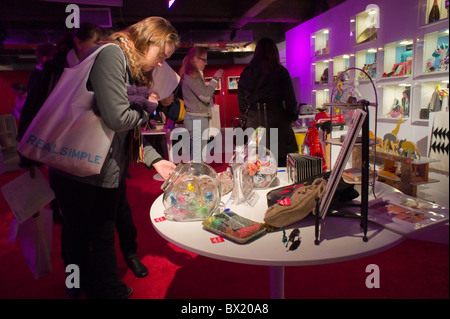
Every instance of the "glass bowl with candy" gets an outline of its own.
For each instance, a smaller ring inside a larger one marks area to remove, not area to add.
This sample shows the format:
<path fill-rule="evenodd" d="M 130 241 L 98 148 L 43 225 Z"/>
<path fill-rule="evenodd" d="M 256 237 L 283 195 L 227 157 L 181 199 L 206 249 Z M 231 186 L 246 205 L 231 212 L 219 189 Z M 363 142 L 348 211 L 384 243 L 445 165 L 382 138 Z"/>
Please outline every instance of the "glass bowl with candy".
<path fill-rule="evenodd" d="M 203 220 L 216 212 L 220 203 L 222 190 L 218 175 L 212 167 L 205 163 L 195 163 L 191 161 L 187 163 L 180 163 L 160 188 L 164 191 L 163 202 L 166 211 L 164 211 L 166 219 L 176 221 L 188 221 Z"/>

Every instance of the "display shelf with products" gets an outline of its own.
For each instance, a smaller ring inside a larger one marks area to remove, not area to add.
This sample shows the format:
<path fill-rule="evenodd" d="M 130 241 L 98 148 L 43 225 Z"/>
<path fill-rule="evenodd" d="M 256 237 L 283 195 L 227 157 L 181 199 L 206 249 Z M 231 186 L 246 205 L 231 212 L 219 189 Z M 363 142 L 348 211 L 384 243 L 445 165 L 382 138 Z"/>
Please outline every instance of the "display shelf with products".
<path fill-rule="evenodd" d="M 348 82 L 350 77 L 348 72 L 344 72 L 350 67 L 350 54 L 344 54 L 333 58 L 333 77 L 334 81 Z"/>
<path fill-rule="evenodd" d="M 382 99 L 381 107 L 379 107 L 378 114 L 378 118 L 391 119 L 395 119 L 396 121 L 400 118 L 410 118 L 411 91 L 411 85 L 407 84 L 399 84 L 397 85 L 385 85 L 379 88 L 379 92 Z"/>
<path fill-rule="evenodd" d="M 329 89 L 324 89 L 322 90 L 313 90 L 313 106 L 315 106 L 317 110 L 317 108 L 322 108 L 324 103 L 329 103 Z"/>
<path fill-rule="evenodd" d="M 414 104 L 417 106 L 411 110 L 412 112 L 411 117 L 413 121 L 427 123 L 430 116 L 430 112 L 444 111 L 448 110 L 448 97 L 449 91 L 448 86 L 449 82 L 447 78 L 447 80 L 437 81 L 430 81 L 418 82 L 415 86 L 413 92 Z"/>
<path fill-rule="evenodd" d="M 318 57 L 326 55 L 328 55 L 329 51 L 328 43 L 329 41 L 329 30 L 327 29 L 323 29 L 314 33 L 312 37 L 313 40 L 314 56 Z"/>
<path fill-rule="evenodd" d="M 314 83 L 317 85 L 328 85 L 329 81 L 329 60 L 320 60 L 322 61 L 317 61 L 313 64 L 314 80 L 315 78 Z"/>
<path fill-rule="evenodd" d="M 417 77 L 424 74 L 429 75 L 446 74 L 448 77 L 449 67 L 449 28 L 437 31 L 426 34 L 423 38 L 423 44 L 417 46 L 418 50 L 424 50 L 419 54 L 423 57 L 415 60 L 417 64 Z M 418 42 L 422 42 L 422 38 L 418 38 Z"/>
<path fill-rule="evenodd" d="M 355 67 L 362 69 L 369 74 L 372 78 L 376 78 L 377 64 L 376 58 L 377 56 L 377 48 L 368 48 L 370 49 L 361 50 L 355 53 Z M 367 76 L 362 72 L 358 72 L 356 73 L 358 81 L 363 81 L 368 80 Z"/>
<path fill-rule="evenodd" d="M 370 162 L 373 162 L 375 156 L 382 160 L 381 169 L 377 169 L 376 175 L 379 181 L 381 181 L 398 189 L 405 194 L 413 196 L 417 196 L 417 187 L 421 185 L 438 182 L 438 180 L 429 177 L 429 164 L 436 161 L 427 157 L 413 158 L 396 154 L 392 152 L 376 151 L 372 148 L 369 150 L 370 156 Z M 354 147 L 352 155 L 352 167 L 357 168 L 361 166 L 360 159 L 362 155 L 362 151 L 360 147 Z"/>
<path fill-rule="evenodd" d="M 449 0 L 419 0 L 419 25 L 424 26 L 439 22 L 443 20 L 448 19 L 449 15 Z"/>
<path fill-rule="evenodd" d="M 383 60 L 382 62 L 380 61 L 383 66 L 382 72 L 379 72 L 379 77 L 386 78 L 390 78 L 402 76 L 407 76 L 411 75 L 412 70 L 413 48 L 413 39 L 405 39 L 402 40 L 386 44 L 384 48 L 382 56 Z"/>
<path fill-rule="evenodd" d="M 350 20 L 351 34 L 354 35 L 354 40 L 356 44 L 360 44 L 369 42 L 377 39 L 377 33 L 379 17 L 379 9 L 377 5 L 369 5 L 366 10 L 357 14 Z"/>
<path fill-rule="evenodd" d="M 422 153 L 426 154 L 430 147 L 428 135 L 433 124 L 429 116 L 428 106 L 436 84 L 446 80 L 440 87 L 448 88 L 448 12 L 444 0 L 437 0 L 440 11 L 439 20 L 429 23 L 428 18 L 434 0 L 399 0 L 395 1 L 377 0 L 375 5 L 369 0 L 347 0 L 346 2 L 291 30 L 286 33 L 286 48 L 293 48 L 286 51 L 287 67 L 293 76 L 301 76 L 309 71 L 311 75 L 311 81 L 299 88 L 299 93 L 310 98 L 303 102 L 318 105 L 322 102 L 319 91 L 329 89 L 329 100 L 335 99 L 335 92 L 332 91 L 336 82 L 334 77 L 340 72 L 339 59 L 345 54 L 354 53 L 354 58 L 350 55 L 350 65 L 368 72 L 375 83 L 379 102 L 377 110 L 371 110 L 371 131 L 377 130 L 380 137 L 392 131 L 400 117 L 404 120 L 401 135 L 408 133 L 408 138 L 417 145 Z M 362 71 L 349 72 L 348 82 L 344 82 L 341 88 L 344 93 L 341 101 L 345 102 L 350 95 L 358 100 L 363 98 L 373 102 L 373 95 L 370 84 Z M 297 43 L 302 40 L 311 41 L 311 35 L 317 35 L 325 29 L 329 30 L 328 39 L 328 52 L 326 56 L 315 54 L 315 41 L 308 60 L 299 55 Z M 375 23 L 377 36 L 360 38 L 361 34 Z M 320 82 L 324 69 L 324 62 L 329 59 L 329 78 L 327 83 Z M 377 10 L 371 18 L 369 14 L 371 6 L 375 6 Z M 408 97 L 404 96 L 405 90 Z"/>

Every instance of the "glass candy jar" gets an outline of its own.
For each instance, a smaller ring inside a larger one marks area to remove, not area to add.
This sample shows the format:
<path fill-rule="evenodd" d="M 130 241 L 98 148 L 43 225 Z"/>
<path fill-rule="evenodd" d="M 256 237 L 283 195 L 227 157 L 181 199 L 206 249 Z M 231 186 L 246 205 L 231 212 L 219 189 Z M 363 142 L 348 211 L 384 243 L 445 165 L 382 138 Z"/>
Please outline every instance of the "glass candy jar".
<path fill-rule="evenodd" d="M 262 146 L 258 148 L 249 148 L 247 158 L 242 167 L 242 174 L 243 180 L 249 180 L 254 189 L 264 189 L 268 188 L 277 176 L 277 161 L 275 157 L 271 151 Z M 244 181 L 243 185 L 246 183 Z"/>
<path fill-rule="evenodd" d="M 165 217 L 170 220 L 179 221 L 188 221 L 203 220 L 213 214 L 217 209 L 220 203 L 222 192 L 217 173 L 212 167 L 204 163 L 199 163 L 189 162 L 184 164 L 180 163 L 160 188 L 164 191 L 163 202 L 165 209 Z"/>

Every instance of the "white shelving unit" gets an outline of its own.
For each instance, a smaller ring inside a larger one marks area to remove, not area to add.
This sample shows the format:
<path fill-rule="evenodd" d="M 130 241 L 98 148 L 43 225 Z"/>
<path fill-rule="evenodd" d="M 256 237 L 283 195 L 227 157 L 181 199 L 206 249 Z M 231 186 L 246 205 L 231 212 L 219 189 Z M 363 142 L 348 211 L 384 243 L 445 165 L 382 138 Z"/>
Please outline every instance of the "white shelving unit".
<path fill-rule="evenodd" d="M 449 77 L 448 64 L 449 25 L 448 12 L 444 0 L 438 0 L 440 20 L 428 23 L 429 12 L 435 0 L 349 0 L 320 15 L 286 32 L 286 65 L 292 76 L 300 78 L 302 85 L 298 90 L 303 102 L 320 108 L 321 104 L 336 100 L 336 84 L 334 80 L 342 69 L 355 67 L 370 71 L 376 86 L 378 101 L 378 109 L 370 108 L 370 130 L 375 131 L 375 123 L 378 138 L 394 130 L 400 117 L 404 120 L 397 135 L 399 139 L 406 139 L 417 144 L 421 154 L 427 154 L 429 147 L 428 137 L 432 126 L 425 111 L 436 88 L 447 89 Z M 344 82 L 344 95 L 341 100 L 346 101 L 350 94 L 358 99 L 365 99 L 371 102 L 376 102 L 371 82 L 358 71 L 350 71 L 348 80 Z M 397 100 L 406 112 L 393 116 L 388 116 Z M 319 81 L 326 67 L 328 70 L 328 82 Z M 310 45 L 310 50 L 299 51 L 302 43 Z"/>
<path fill-rule="evenodd" d="M 318 106 L 316 105 L 321 106 L 326 103 L 329 103 L 329 89 L 323 89 L 321 90 L 314 90 L 313 93 L 313 105 Z"/>
<path fill-rule="evenodd" d="M 313 40 L 314 48 L 314 56 L 318 57 L 328 55 L 329 50 L 328 46 L 329 34 L 329 30 L 327 29 L 323 29 L 315 32 L 313 36 L 314 42 Z"/>
<path fill-rule="evenodd" d="M 372 47 L 370 48 L 361 50 L 356 52 L 355 59 L 355 66 L 367 72 L 372 78 L 376 78 L 377 64 L 377 48 Z M 356 72 L 357 80 L 362 81 L 368 81 L 367 76 L 362 72 Z"/>
<path fill-rule="evenodd" d="M 381 86 L 377 93 L 382 96 L 382 102 L 379 106 L 378 111 L 379 109 L 378 118 L 381 119 L 392 119 L 396 121 L 400 118 L 407 120 L 410 116 L 411 84 L 399 83 L 401 84 L 392 84 Z"/>
<path fill-rule="evenodd" d="M 320 60 L 318 61 L 317 61 L 313 64 L 314 68 L 315 81 L 314 82 L 316 86 L 318 85 L 322 85 L 328 86 L 330 79 L 330 74 L 329 70 L 330 62 L 329 60 Z M 325 80 L 325 76 L 327 73 L 327 80 Z"/>
<path fill-rule="evenodd" d="M 337 56 L 333 58 L 333 80 L 340 76 L 341 74 L 344 77 L 340 79 L 344 82 L 347 82 L 349 79 L 349 74 L 343 72 L 350 67 L 350 54 L 342 54 L 344 55 Z M 354 54 L 351 55 L 354 56 Z"/>

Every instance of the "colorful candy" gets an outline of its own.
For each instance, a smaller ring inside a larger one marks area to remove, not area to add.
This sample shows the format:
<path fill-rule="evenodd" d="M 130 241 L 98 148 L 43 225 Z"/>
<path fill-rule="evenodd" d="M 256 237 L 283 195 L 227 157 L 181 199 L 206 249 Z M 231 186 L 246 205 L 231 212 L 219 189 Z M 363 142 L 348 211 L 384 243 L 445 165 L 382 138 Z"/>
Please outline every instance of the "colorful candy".
<path fill-rule="evenodd" d="M 210 191 L 206 193 L 205 196 L 205 201 L 208 202 L 213 200 L 213 193 Z"/>
<path fill-rule="evenodd" d="M 175 197 L 174 193 L 171 192 L 169 195 L 169 196 L 171 200 L 171 204 L 172 206 L 176 206 L 178 203 L 178 202 Z"/>
<path fill-rule="evenodd" d="M 214 229 L 233 237 L 238 238 L 246 238 L 261 230 L 261 226 L 259 223 L 253 222 L 250 225 L 237 215 L 235 213 L 225 210 L 223 214 L 212 216 L 208 218 L 203 222 L 204 226 Z"/>

